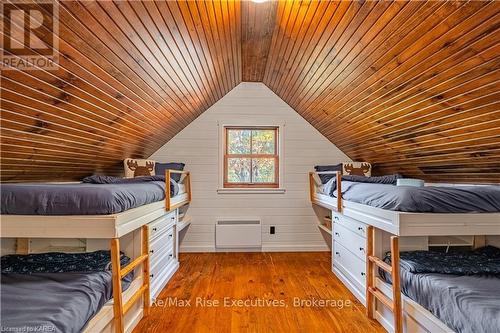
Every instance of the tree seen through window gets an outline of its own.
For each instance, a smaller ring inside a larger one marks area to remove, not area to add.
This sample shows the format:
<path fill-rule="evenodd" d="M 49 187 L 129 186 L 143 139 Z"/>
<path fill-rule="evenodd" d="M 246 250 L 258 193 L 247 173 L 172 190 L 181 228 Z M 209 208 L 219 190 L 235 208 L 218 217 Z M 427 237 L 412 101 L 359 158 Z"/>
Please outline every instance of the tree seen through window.
<path fill-rule="evenodd" d="M 224 166 L 225 187 L 277 187 L 278 183 L 278 148 L 277 135 L 278 129 L 269 127 L 261 128 L 251 128 L 229 127 L 225 129 L 226 133 L 225 161 Z"/>

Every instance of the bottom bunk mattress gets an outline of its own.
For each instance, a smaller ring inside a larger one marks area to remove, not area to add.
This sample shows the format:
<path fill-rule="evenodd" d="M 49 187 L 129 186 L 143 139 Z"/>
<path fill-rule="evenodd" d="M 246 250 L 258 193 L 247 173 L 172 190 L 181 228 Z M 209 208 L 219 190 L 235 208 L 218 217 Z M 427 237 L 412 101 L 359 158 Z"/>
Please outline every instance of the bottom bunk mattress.
<path fill-rule="evenodd" d="M 104 304 L 112 298 L 112 288 L 111 271 L 104 272 L 82 273 L 47 273 L 23 274 L 14 274 L 10 273 L 1 275 L 1 317 L 0 321 L 1 331 L 18 332 L 60 332 L 64 333 L 81 332 L 93 316 L 97 314 Z M 130 281 L 122 283 L 124 290 L 129 286 Z"/>
<path fill-rule="evenodd" d="M 81 332 L 93 316 L 97 314 L 104 304 L 112 298 L 112 277 L 110 255 L 110 251 L 97 251 L 88 253 L 47 253 L 23 255 L 8 255 L 1 258 L 0 332 L 59 332 L 64 333 Z M 122 279 L 122 289 L 126 290 L 130 285 L 133 279 L 133 271 Z M 120 258 L 121 267 L 125 267 L 130 262 L 130 258 L 121 253 Z"/>
<path fill-rule="evenodd" d="M 498 260 L 498 249 L 487 247 L 468 254 L 438 254 L 429 252 L 426 261 L 423 251 L 401 253 L 401 289 L 403 293 L 429 311 L 454 331 L 460 333 L 500 332 L 500 280 Z M 381 271 L 381 278 L 390 284 L 390 276 Z M 409 256 L 410 260 L 404 261 L 405 255 Z M 440 268 L 436 265 L 441 260 Z M 481 260 L 479 256 L 485 256 Z"/>

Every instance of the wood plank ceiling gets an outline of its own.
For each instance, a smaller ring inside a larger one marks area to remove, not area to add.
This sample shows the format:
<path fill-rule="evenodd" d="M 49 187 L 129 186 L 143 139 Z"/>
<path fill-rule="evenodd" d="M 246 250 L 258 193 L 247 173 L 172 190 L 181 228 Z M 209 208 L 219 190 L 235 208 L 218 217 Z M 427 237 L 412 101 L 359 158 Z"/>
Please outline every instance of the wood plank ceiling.
<path fill-rule="evenodd" d="M 499 106 L 500 2 L 467 1 L 379 1 L 332 2 L 328 1 L 288 1 L 257 3 L 223 0 L 187 2 L 60 1 L 59 66 L 58 71 L 36 70 L 3 70 L 1 79 L 2 181 L 56 180 L 77 179 L 94 172 L 121 173 L 121 160 L 126 157 L 147 157 L 241 81 L 262 81 L 352 159 L 373 162 L 376 173 L 399 173 L 432 181 L 469 182 L 500 182 L 500 110 Z M 50 36 L 41 29 L 37 35 L 44 41 Z"/>
<path fill-rule="evenodd" d="M 352 159 L 372 162 L 378 174 L 400 172 L 407 175 L 433 181 L 500 182 L 500 94 L 499 83 L 500 47 L 499 43 L 500 3 L 472 1 L 352 2 L 312 2 L 280 2 L 277 19 L 279 30 L 274 34 L 263 82 Z"/>
<path fill-rule="evenodd" d="M 232 1 L 202 2 L 61 1 L 59 8 L 59 67 L 58 71 L 36 70 L 2 70 L 2 181 L 14 181 L 79 179 L 94 172 L 122 173 L 121 160 L 129 156 L 134 158 L 147 157 L 223 96 L 241 81 L 240 3 Z M 52 36 L 42 29 L 37 36 L 44 41 Z"/>

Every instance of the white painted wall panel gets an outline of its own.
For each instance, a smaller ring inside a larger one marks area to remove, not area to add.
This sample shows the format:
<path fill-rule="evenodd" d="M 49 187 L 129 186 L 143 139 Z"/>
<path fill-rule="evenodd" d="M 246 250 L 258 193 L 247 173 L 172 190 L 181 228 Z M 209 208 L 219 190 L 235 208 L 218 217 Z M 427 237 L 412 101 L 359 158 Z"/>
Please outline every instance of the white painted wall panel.
<path fill-rule="evenodd" d="M 334 164 L 349 160 L 345 155 L 301 117 L 262 83 L 242 83 L 230 92 L 156 152 L 149 158 L 162 162 L 180 161 L 186 163 L 187 167 L 192 173 L 193 200 L 188 212 L 192 217 L 192 223 L 186 232 L 181 247 L 182 251 L 215 251 L 215 223 L 218 218 L 237 217 L 256 217 L 262 220 L 262 235 L 263 251 L 275 251 L 327 250 L 328 248 L 322 235 L 317 226 L 317 219 L 309 201 L 307 173 L 317 164 Z M 284 136 L 283 171 L 281 175 L 286 192 L 282 194 L 216 194 L 219 183 L 219 131 L 218 124 L 228 124 L 240 120 L 248 121 L 250 118 L 260 122 L 267 121 L 271 124 L 284 124 Z M 268 229 L 272 225 L 276 226 L 276 235 L 270 235 Z"/>

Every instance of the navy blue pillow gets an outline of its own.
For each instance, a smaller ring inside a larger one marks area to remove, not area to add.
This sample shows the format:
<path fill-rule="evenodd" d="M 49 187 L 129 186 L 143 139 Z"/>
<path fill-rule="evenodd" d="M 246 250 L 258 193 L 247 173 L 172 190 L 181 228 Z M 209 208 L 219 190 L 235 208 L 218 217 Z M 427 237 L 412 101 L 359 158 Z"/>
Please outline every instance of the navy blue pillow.
<path fill-rule="evenodd" d="M 317 172 L 326 171 L 337 171 L 342 172 L 342 163 L 338 163 L 340 164 L 334 165 L 316 166 L 314 167 Z M 318 175 L 321 180 L 322 184 L 326 184 L 330 179 L 335 177 L 335 174 L 325 174 L 321 175 L 322 174 Z"/>
<path fill-rule="evenodd" d="M 156 163 L 155 166 L 155 174 L 158 175 L 165 176 L 165 173 L 167 169 L 183 171 L 184 169 L 185 164 L 183 163 L 178 163 L 172 162 L 170 163 Z M 179 183 L 181 176 L 181 174 L 172 174 L 171 178 L 175 181 Z"/>

